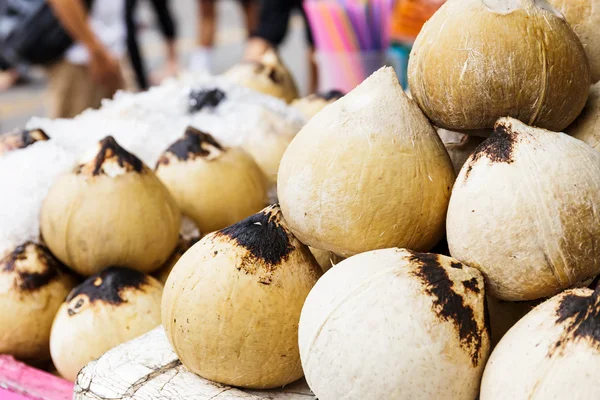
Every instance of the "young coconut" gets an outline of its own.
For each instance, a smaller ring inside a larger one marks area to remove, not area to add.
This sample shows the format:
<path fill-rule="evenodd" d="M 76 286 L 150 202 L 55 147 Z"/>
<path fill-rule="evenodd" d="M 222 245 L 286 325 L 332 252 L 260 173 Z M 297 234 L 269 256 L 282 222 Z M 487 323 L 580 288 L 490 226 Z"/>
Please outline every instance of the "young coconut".
<path fill-rule="evenodd" d="M 437 132 L 447 150 L 453 165 L 454 169 L 457 174 L 471 154 L 475 151 L 476 147 L 480 145 L 485 139 L 481 137 L 450 131 L 442 129 L 438 129 Z"/>
<path fill-rule="evenodd" d="M 156 279 L 134 270 L 118 267 L 110 267 L 96 275 L 92 276 L 71 291 L 65 301 L 60 307 L 52 325 L 50 340 L 50 349 L 53 362 L 62 377 L 73 382 L 81 368 L 110 349 L 145 333 L 161 324 L 160 305 L 163 286 Z"/>
<path fill-rule="evenodd" d="M 433 254 L 417 253 L 403 249 L 391 248 L 359 254 L 343 261 L 327 272 L 317 283 L 310 293 L 303 307 L 299 327 L 299 342 L 302 364 L 308 384 L 318 398 L 324 400 L 347 399 L 440 399 L 471 400 L 477 397 L 480 379 L 489 351 L 489 334 L 486 322 L 484 283 L 481 273 L 451 258 Z"/>
<path fill-rule="evenodd" d="M 0 327 L 0 353 L 13 355 L 17 358 L 33 362 L 45 361 L 50 358 L 49 344 L 50 332 L 54 316 L 68 293 L 75 285 L 75 279 L 66 273 L 58 261 L 44 247 L 31 242 L 27 242 L 15 248 L 0 261 L 0 307 L 3 311 Z"/>
<path fill-rule="evenodd" d="M 532 300 L 551 296 L 566 288 L 581 284 L 600 273 L 600 215 L 595 211 L 600 197 L 600 153 L 584 143 L 567 135 L 530 127 L 512 118 L 503 118 L 498 121 L 493 136 L 479 146 L 463 167 L 453 189 L 447 216 L 447 238 L 452 256 L 484 273 L 490 294 L 500 299 L 512 301 Z"/>
<path fill-rule="evenodd" d="M 547 0 L 561 12 L 577 34 L 582 43 L 589 60 L 590 61 L 592 82 L 598 82 L 600 78 L 600 0 Z"/>
<path fill-rule="evenodd" d="M 321 268 L 323 272 L 326 272 L 339 262 L 343 260 L 343 258 L 336 255 L 328 251 L 315 248 L 309 246 L 309 249 L 315 258 L 315 259 Z"/>
<path fill-rule="evenodd" d="M 181 217 L 177 204 L 167 189 L 147 166 L 136 157 L 119 146 L 111 136 L 100 141 L 97 151 L 87 158 L 72 171 L 58 178 L 51 188 L 42 206 L 40 224 L 42 234 L 50 250 L 65 264 L 80 274 L 89 276 L 111 265 L 121 265 L 145 272 L 155 271 L 168 259 L 177 243 Z"/>
<path fill-rule="evenodd" d="M 384 67 L 372 75 L 351 92 L 316 115 L 296 136 L 286 151 L 281 162 L 278 178 L 278 196 L 285 219 L 296 236 L 304 243 L 317 248 L 327 250 L 344 257 L 370 250 L 397 246 L 423 251 L 432 248 L 443 236 L 446 211 L 451 189 L 455 176 L 450 159 L 438 135 L 414 102 L 405 95 L 392 68 Z"/>
<path fill-rule="evenodd" d="M 46 141 L 50 139 L 42 129 L 34 129 L 30 130 L 24 130 L 0 135 L 0 156 L 10 151 L 27 147 L 38 141 Z"/>
<path fill-rule="evenodd" d="M 264 54 L 259 61 L 253 62 L 243 62 L 234 66 L 223 74 L 229 81 L 249 88 L 281 99 L 288 103 L 290 103 L 299 96 L 296 84 L 293 77 L 276 52 L 271 49 Z"/>
<path fill-rule="evenodd" d="M 196 243 L 200 240 L 200 237 L 193 237 L 186 239 L 180 236 L 177 246 L 171 256 L 162 268 L 155 272 L 154 276 L 163 284 L 165 284 L 170 273 L 175 265 L 187 250 L 188 250 Z"/>
<path fill-rule="evenodd" d="M 309 250 L 293 236 L 285 224 L 278 206 L 271 206 L 248 218 L 220 231 L 209 234 L 182 256 L 171 273 L 166 284 L 162 303 L 163 323 L 168 338 L 183 364 L 190 370 L 207 379 L 229 385 L 251 388 L 271 388 L 285 385 L 299 379 L 303 374 L 299 358 L 297 329 L 301 308 L 308 293 L 321 274 L 321 270 Z"/>
<path fill-rule="evenodd" d="M 508 331 L 494 350 L 486 366 L 481 385 L 480 400 L 513 399 L 594 399 L 600 391 L 600 381 L 597 376 L 600 365 L 600 292 L 585 288 L 568 290 L 550 299 L 538 306 L 526 315 Z"/>
<path fill-rule="evenodd" d="M 565 132 L 580 140 L 584 141 L 595 149 L 600 151 L 600 82 L 591 87 L 589 98 L 583 111 L 573 124 L 569 126 Z"/>
<path fill-rule="evenodd" d="M 313 94 L 306 97 L 294 100 L 291 105 L 299 110 L 307 120 L 309 120 L 326 106 L 336 101 L 345 95 L 343 93 L 337 90 L 332 90 L 324 93 Z"/>
<path fill-rule="evenodd" d="M 170 146 L 160 158 L 156 167 L 156 174 L 170 191 L 183 213 L 191 218 L 202 232 L 211 232 L 223 228 L 241 220 L 260 210 L 265 206 L 267 193 L 267 184 L 263 173 L 249 154 L 238 148 L 225 148 L 210 135 L 188 126 L 183 137 Z"/>
<path fill-rule="evenodd" d="M 435 126 L 452 130 L 470 130 L 492 128 L 499 117 L 511 116 L 529 124 L 561 132 L 578 116 L 585 104 L 591 81 L 589 63 L 580 40 L 561 14 L 544 0 L 448 0 L 424 26 L 417 38 L 410 56 L 408 71 L 409 86 L 413 97 Z"/>

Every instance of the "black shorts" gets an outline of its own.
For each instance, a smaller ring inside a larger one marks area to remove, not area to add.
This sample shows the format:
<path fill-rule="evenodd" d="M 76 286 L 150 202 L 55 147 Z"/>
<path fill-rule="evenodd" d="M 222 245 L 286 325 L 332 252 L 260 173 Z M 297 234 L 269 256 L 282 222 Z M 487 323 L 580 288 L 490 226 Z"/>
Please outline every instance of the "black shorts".
<path fill-rule="evenodd" d="M 302 0 L 263 0 L 261 6 L 259 24 L 257 29 L 252 36 L 261 38 L 265 40 L 275 47 L 278 47 L 284 40 L 287 33 L 291 13 L 295 10 L 300 11 L 304 19 L 306 28 L 306 38 L 311 47 L 314 45 L 312 34 L 302 4 Z"/>

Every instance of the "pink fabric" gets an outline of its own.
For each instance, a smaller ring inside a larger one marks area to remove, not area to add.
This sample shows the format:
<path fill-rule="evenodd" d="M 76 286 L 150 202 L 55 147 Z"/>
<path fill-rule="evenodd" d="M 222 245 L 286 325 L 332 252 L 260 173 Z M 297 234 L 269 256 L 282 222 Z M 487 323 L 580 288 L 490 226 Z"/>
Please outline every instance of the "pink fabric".
<path fill-rule="evenodd" d="M 0 399 L 5 400 L 68 400 L 72 399 L 73 387 L 73 383 L 67 381 L 48 373 L 34 368 L 15 360 L 11 356 L 1 355 L 0 358 L 0 391 Z"/>

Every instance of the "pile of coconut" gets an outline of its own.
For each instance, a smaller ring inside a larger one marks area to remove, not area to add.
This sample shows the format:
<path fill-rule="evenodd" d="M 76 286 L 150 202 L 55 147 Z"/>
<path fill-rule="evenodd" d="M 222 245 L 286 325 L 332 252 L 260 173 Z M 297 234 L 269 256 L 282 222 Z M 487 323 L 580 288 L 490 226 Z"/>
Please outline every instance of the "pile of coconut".
<path fill-rule="evenodd" d="M 4 137 L 0 143 L 0 183 L 4 189 L 0 241 L 6 253 L 0 267 L 5 289 L 0 299 L 7 308 L 19 308 L 0 334 L 2 351 L 30 361 L 44 361 L 50 355 L 60 374 L 72 380 L 84 364 L 111 348 L 162 323 L 171 344 L 185 367 L 207 380 L 243 388 L 266 389 L 284 386 L 304 377 L 318 399 L 500 399 L 593 398 L 600 387 L 600 291 L 595 280 L 600 274 L 600 93 L 600 1 L 490 0 L 448 0 L 421 30 L 409 61 L 410 96 L 403 91 L 392 68 L 383 67 L 346 95 L 334 91 L 300 100 L 292 77 L 274 53 L 259 62 L 238 64 L 222 77 L 172 81 L 142 95 L 120 94 L 101 108 L 70 120 L 32 120 L 25 132 Z"/>

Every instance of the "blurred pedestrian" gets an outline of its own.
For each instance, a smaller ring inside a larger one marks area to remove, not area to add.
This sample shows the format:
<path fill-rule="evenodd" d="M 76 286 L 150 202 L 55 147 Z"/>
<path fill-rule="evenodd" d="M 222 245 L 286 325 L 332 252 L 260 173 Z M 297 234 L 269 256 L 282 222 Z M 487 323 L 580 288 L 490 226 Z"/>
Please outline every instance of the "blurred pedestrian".
<path fill-rule="evenodd" d="M 215 42 L 216 24 L 216 4 L 217 0 L 198 0 L 198 11 L 197 48 L 191 53 L 188 66 L 191 71 L 212 71 L 212 67 L 213 50 Z M 247 32 L 252 33 L 256 28 L 258 20 L 258 0 L 238 0 L 243 7 Z M 277 0 L 283 3 L 290 0 Z"/>
<path fill-rule="evenodd" d="M 262 0 L 261 5 L 257 29 L 253 32 L 246 48 L 245 59 L 253 61 L 258 60 L 269 48 L 273 48 L 277 49 L 282 43 L 286 36 L 291 15 L 295 11 L 299 11 L 303 17 L 306 31 L 306 40 L 308 44 L 309 76 L 309 93 L 315 93 L 318 85 L 317 68 L 314 58 L 314 44 L 312 34 L 302 4 L 302 0 Z"/>
<path fill-rule="evenodd" d="M 150 0 L 158 20 L 160 29 L 165 41 L 166 47 L 166 65 L 161 78 L 177 75 L 179 68 L 176 47 L 176 26 L 169 8 L 168 0 Z M 142 90 L 148 89 L 149 85 L 146 68 L 143 57 L 140 52 L 137 35 L 138 31 L 135 16 L 135 11 L 139 0 L 126 0 L 126 9 L 125 13 L 127 32 L 127 48 L 132 67 L 135 73 L 138 87 Z"/>
<path fill-rule="evenodd" d="M 125 52 L 126 32 L 124 12 L 125 8 L 124 0 L 94 0 L 88 14 L 84 0 L 48 0 L 60 22 L 76 42 L 65 52 L 62 60 L 53 64 L 48 67 L 49 85 L 51 104 L 50 115 L 55 118 L 72 118 L 88 108 L 99 108 L 102 99 L 112 97 L 117 90 L 124 88 L 125 84 L 120 63 Z"/>
<path fill-rule="evenodd" d="M 6 91 L 24 79 L 24 74 L 22 69 L 17 67 L 13 66 L 8 62 L 1 57 L 0 58 L 0 92 Z"/>

